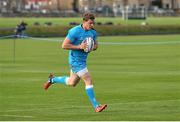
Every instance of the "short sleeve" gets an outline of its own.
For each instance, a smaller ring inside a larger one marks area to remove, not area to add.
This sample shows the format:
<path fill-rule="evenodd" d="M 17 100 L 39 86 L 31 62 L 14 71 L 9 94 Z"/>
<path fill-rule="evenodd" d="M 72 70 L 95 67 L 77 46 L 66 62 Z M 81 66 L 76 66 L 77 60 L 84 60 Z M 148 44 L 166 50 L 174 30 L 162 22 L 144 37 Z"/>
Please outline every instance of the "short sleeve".
<path fill-rule="evenodd" d="M 72 42 L 74 42 L 75 39 L 77 34 L 76 35 L 76 30 L 73 28 L 69 30 L 67 35 L 66 38 L 67 38 Z"/>

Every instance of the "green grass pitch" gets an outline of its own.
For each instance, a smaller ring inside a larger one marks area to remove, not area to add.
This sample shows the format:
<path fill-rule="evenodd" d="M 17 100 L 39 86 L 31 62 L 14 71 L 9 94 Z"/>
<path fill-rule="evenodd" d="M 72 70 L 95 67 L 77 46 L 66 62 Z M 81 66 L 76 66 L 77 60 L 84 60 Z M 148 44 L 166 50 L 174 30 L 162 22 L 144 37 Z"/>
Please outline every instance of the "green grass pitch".
<path fill-rule="evenodd" d="M 92 52 L 89 56 L 88 64 L 88 68 L 93 78 L 96 97 L 99 102 L 108 104 L 108 108 L 101 113 L 95 113 L 85 93 L 83 80 L 74 88 L 68 87 L 58 84 L 52 86 L 47 92 L 42 89 L 42 84 L 46 81 L 49 73 L 53 72 L 57 75 L 69 75 L 68 56 L 68 52 L 60 48 L 60 42 L 55 40 L 62 40 L 62 38 L 51 38 L 52 41 L 41 41 L 29 39 L 16 39 L 15 64 L 13 61 L 14 44 L 12 39 L 0 39 L 0 121 L 11 120 L 9 121 L 18 120 L 33 120 L 49 120 L 80 120 L 106 120 L 144 120 L 142 121 L 151 120 L 180 120 L 180 47 L 180 35 L 157 35 L 155 36 L 119 36 L 99 37 L 99 42 L 115 42 L 118 44 L 100 44 L 99 48 L 96 52 Z"/>

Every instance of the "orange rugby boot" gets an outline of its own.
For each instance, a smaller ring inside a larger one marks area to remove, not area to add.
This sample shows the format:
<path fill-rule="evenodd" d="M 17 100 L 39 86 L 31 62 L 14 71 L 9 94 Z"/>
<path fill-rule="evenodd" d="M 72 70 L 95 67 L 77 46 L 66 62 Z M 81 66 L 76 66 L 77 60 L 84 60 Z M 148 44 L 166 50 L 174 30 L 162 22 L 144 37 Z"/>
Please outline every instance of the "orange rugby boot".
<path fill-rule="evenodd" d="M 102 104 L 104 105 L 98 105 L 100 106 L 96 107 L 95 112 L 100 112 L 104 110 L 107 106 L 107 104 Z"/>
<path fill-rule="evenodd" d="M 53 77 L 54 79 L 54 75 L 51 73 L 50 73 L 48 81 L 44 84 L 44 89 L 46 90 L 53 84 L 52 81 Z"/>

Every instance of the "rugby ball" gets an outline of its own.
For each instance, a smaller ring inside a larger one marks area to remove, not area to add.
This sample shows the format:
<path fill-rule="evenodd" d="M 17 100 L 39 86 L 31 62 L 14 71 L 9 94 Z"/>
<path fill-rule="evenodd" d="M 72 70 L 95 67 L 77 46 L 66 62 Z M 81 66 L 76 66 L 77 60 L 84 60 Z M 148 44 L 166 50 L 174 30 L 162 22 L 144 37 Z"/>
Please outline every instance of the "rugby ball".
<path fill-rule="evenodd" d="M 90 37 L 89 37 L 84 40 L 87 44 L 84 50 L 84 52 L 91 52 L 93 50 L 94 46 L 94 40 Z"/>

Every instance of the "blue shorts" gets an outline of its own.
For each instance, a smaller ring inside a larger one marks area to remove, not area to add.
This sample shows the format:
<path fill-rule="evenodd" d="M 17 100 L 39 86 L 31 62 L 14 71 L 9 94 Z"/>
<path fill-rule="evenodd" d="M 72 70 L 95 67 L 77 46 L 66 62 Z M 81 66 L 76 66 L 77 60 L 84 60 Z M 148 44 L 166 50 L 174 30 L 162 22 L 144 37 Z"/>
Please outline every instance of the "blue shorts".
<path fill-rule="evenodd" d="M 86 65 L 82 64 L 81 65 L 75 64 L 70 64 L 70 68 L 74 74 L 75 73 L 76 73 L 82 70 L 87 67 Z"/>
<path fill-rule="evenodd" d="M 72 72 L 76 74 L 80 77 L 84 75 L 84 74 L 88 72 L 88 70 L 86 64 L 82 63 L 81 64 L 79 63 L 72 63 L 74 64 L 70 64 L 70 68 Z"/>

